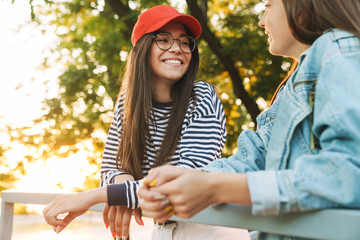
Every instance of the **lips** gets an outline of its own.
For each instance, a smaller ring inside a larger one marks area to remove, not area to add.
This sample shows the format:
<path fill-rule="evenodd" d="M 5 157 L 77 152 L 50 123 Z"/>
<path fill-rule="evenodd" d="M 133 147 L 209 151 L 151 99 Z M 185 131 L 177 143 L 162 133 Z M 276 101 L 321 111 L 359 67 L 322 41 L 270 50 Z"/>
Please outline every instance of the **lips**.
<path fill-rule="evenodd" d="M 272 40 L 270 39 L 272 38 L 270 33 L 268 31 L 264 31 L 266 32 L 264 33 L 268 35 L 268 40 Z"/>

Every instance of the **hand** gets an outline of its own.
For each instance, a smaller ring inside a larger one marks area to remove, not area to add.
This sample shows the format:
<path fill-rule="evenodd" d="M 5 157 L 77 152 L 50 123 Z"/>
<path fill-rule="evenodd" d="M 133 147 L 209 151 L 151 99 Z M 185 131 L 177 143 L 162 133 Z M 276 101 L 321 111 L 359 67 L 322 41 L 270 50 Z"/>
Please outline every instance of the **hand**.
<path fill-rule="evenodd" d="M 189 218 L 210 205 L 216 202 L 216 189 L 211 188 L 213 180 L 210 173 L 202 172 L 198 170 L 187 169 L 171 166 L 162 166 L 151 170 L 148 175 L 149 183 L 156 179 L 156 186 L 150 188 L 149 184 L 145 184 L 138 190 L 138 196 L 141 198 L 140 205 L 143 215 L 154 218 L 157 222 L 163 222 L 170 218 L 173 212 L 177 216 L 183 218 Z M 169 203 L 163 200 L 167 198 L 173 207 L 170 211 Z"/>
<path fill-rule="evenodd" d="M 158 192 L 152 190 L 150 186 L 147 184 L 143 184 L 138 190 L 137 194 L 141 199 L 139 204 L 142 210 L 142 214 L 145 216 L 153 218 L 156 222 L 162 223 L 169 219 L 174 213 L 173 208 L 166 196 Z"/>
<path fill-rule="evenodd" d="M 139 225 L 143 225 L 143 222 L 141 218 L 141 214 L 140 209 L 130 209 L 124 206 L 114 206 L 110 207 L 106 204 L 103 211 L 103 220 L 107 229 L 110 225 L 110 229 L 113 237 L 118 236 L 123 236 L 127 238 L 129 234 L 130 223 L 132 215 L 132 212 L 134 212 L 135 220 Z M 131 181 L 135 180 L 133 176 L 129 174 L 122 174 L 115 177 L 114 183 L 119 184 L 117 183 L 122 183 L 127 180 Z"/>
<path fill-rule="evenodd" d="M 143 225 L 143 222 L 141 218 L 141 214 L 140 209 L 130 209 L 124 206 L 112 206 L 110 207 L 106 204 L 103 211 L 103 220 L 107 228 L 110 226 L 110 229 L 113 237 L 118 236 L 124 236 L 126 240 L 129 234 L 130 224 L 132 213 L 133 211 L 136 222 L 140 225 Z"/>
<path fill-rule="evenodd" d="M 72 220 L 79 216 L 83 214 L 93 205 L 100 202 L 105 202 L 107 201 L 105 188 L 98 188 L 74 194 L 68 194 L 59 196 L 46 207 L 43 211 L 43 215 L 45 220 L 49 225 L 53 226 L 54 230 L 58 233 L 62 231 Z M 68 213 L 65 218 L 62 219 L 58 218 L 58 215 Z"/>

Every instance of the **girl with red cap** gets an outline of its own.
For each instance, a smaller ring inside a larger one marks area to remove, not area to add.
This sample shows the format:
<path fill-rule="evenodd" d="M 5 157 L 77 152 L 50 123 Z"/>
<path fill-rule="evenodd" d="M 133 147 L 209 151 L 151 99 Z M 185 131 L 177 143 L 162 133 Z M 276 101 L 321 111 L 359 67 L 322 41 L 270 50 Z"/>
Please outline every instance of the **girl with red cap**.
<path fill-rule="evenodd" d="M 226 138 L 225 114 L 221 103 L 213 88 L 208 83 L 195 81 L 199 65 L 199 54 L 195 39 L 201 35 L 201 27 L 198 21 L 191 16 L 182 14 L 170 6 L 160 5 L 143 12 L 139 17 L 133 29 L 131 40 L 134 47 L 130 52 L 123 81 L 105 147 L 101 168 L 101 188 L 94 189 L 77 194 L 59 197 L 45 208 L 43 212 L 46 221 L 58 232 L 62 231 L 73 219 L 82 214 L 91 206 L 100 202 L 106 202 L 103 215 L 106 227 L 110 227 L 113 237 L 127 239 L 129 232 L 129 225 L 133 213 L 138 224 L 143 225 L 139 208 L 139 199 L 136 192 L 139 187 L 140 179 L 147 175 L 151 168 L 165 164 L 169 164 L 184 168 L 202 168 L 215 159 L 219 158 Z M 168 221 L 162 224 L 156 224 L 152 239 L 250 239 L 247 230 L 172 221 Z M 167 199 L 163 197 L 162 202 L 169 216 L 174 214 L 172 207 Z M 63 220 L 57 219 L 58 214 L 70 212 Z"/>

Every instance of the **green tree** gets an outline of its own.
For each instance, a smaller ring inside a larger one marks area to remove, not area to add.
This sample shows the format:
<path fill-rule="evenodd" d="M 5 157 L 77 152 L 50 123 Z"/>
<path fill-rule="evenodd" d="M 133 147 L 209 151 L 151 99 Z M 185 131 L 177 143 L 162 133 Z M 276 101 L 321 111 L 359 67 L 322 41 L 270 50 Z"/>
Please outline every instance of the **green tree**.
<path fill-rule="evenodd" d="M 130 39 L 132 29 L 139 14 L 144 10 L 159 4 L 170 4 L 170 1 L 156 0 L 138 0 L 134 1 L 124 0 L 74 0 L 70 1 L 50 4 L 50 9 L 45 11 L 31 3 L 35 21 L 42 25 L 41 16 L 52 16 L 51 24 L 56 27 L 59 39 L 59 43 L 53 54 L 58 62 L 65 66 L 64 72 L 58 79 L 59 95 L 44 101 L 44 115 L 39 119 L 35 120 L 34 124 L 46 125 L 42 132 L 28 136 L 18 135 L 22 142 L 37 147 L 44 158 L 53 155 L 66 156 L 77 152 L 79 143 L 90 141 L 93 147 L 89 162 L 99 165 L 104 144 L 99 135 L 107 132 L 112 116 L 112 112 L 121 81 L 121 76 L 131 45 Z M 255 118 L 264 108 L 258 104 L 261 100 L 265 103 L 269 100 L 285 73 L 281 66 L 289 66 L 288 60 L 270 55 L 267 49 L 267 40 L 263 30 L 257 24 L 260 13 L 257 9 L 260 1 L 217 0 L 213 1 L 201 0 L 180 1 L 174 6 L 197 18 L 203 27 L 203 32 L 198 42 L 201 56 L 201 67 L 198 79 L 208 81 L 214 85 L 225 107 L 229 133 L 224 155 L 229 155 L 236 147 L 236 138 L 243 129 L 256 127 Z M 49 58 L 44 60 L 44 67 L 48 67 L 53 60 Z"/>

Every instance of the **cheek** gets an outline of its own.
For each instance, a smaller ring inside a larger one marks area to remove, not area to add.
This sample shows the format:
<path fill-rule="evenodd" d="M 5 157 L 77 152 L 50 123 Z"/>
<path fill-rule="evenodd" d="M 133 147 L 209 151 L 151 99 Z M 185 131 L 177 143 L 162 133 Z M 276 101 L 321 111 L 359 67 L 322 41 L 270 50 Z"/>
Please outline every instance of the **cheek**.
<path fill-rule="evenodd" d="M 193 55 L 189 54 L 186 56 L 187 68 L 188 70 L 192 57 L 192 56 Z"/>
<path fill-rule="evenodd" d="M 160 49 L 159 50 L 155 43 L 153 43 L 150 49 L 149 55 L 148 59 L 150 62 L 155 60 L 159 57 L 162 52 Z"/>

